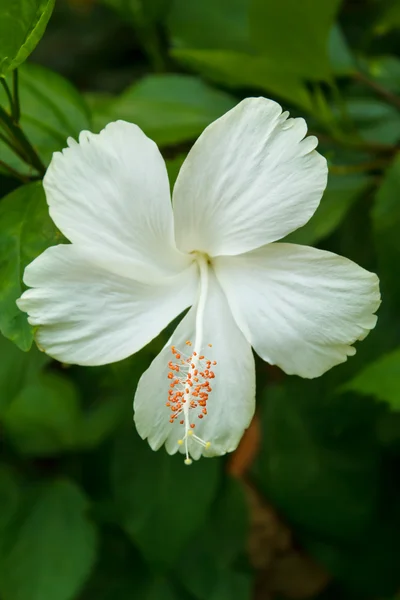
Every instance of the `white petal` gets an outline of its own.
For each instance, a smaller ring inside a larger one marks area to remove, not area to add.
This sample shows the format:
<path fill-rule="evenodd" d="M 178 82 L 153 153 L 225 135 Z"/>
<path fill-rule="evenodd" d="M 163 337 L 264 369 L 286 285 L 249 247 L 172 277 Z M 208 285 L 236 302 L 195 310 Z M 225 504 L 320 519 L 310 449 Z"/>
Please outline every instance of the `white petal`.
<path fill-rule="evenodd" d="M 33 288 L 26 291 L 17 302 L 20 309 L 28 313 L 30 324 L 37 327 L 36 340 L 40 348 L 58 360 L 69 363 L 85 365 L 99 365 L 121 360 L 139 350 L 152 339 L 173 319 L 192 303 L 196 296 L 198 275 L 194 265 L 179 275 L 164 280 L 159 284 L 146 284 L 112 274 L 100 267 L 90 263 L 75 245 L 60 245 L 48 249 L 25 269 L 24 282 Z"/>
<path fill-rule="evenodd" d="M 215 266 L 218 278 L 225 292 L 237 323 L 258 354 L 269 363 L 278 365 L 287 373 L 309 378 L 317 377 L 335 365 L 343 362 L 356 351 L 351 345 L 357 340 L 363 339 L 376 324 L 377 317 L 373 314 L 380 305 L 379 281 L 376 275 L 365 270 L 349 260 L 329 252 L 291 244 L 279 243 L 270 245 L 241 256 L 215 259 Z"/>
<path fill-rule="evenodd" d="M 206 358 L 217 361 L 212 387 L 207 406 L 208 413 L 201 421 L 197 416 L 201 409 L 193 409 L 192 419 L 196 426 L 194 432 L 204 440 L 212 442 L 208 451 L 204 449 L 190 438 L 189 449 L 192 458 L 199 458 L 203 451 L 206 456 L 219 455 L 235 450 L 254 413 L 255 391 L 255 371 L 253 354 L 249 345 L 235 323 L 221 289 L 212 273 L 206 303 L 203 337 L 204 343 L 203 351 Z M 169 343 L 154 360 L 149 368 L 140 379 L 134 401 L 135 421 L 138 431 L 142 438 L 147 438 L 151 447 L 156 450 L 165 442 L 167 451 L 172 454 L 179 450 L 184 451 L 184 447 L 179 447 L 177 441 L 184 435 L 184 428 L 177 420 L 172 425 L 169 421 L 171 413 L 165 405 L 167 400 L 170 381 L 167 376 L 169 371 L 168 362 L 174 357 L 171 353 L 171 345 L 188 353 L 188 348 L 185 344 L 186 340 L 195 340 L 196 306 L 192 308 L 176 329 Z"/>
<path fill-rule="evenodd" d="M 205 129 L 189 153 L 180 171 L 173 193 L 173 201 L 177 246 L 184 251 L 201 250 L 212 256 L 223 255 L 237 255 L 281 238 L 306 223 L 316 210 L 326 186 L 327 176 L 326 160 L 314 150 L 318 140 L 314 137 L 304 138 L 308 129 L 302 118 L 290 119 L 274 101 L 263 98 L 248 98 Z"/>
<path fill-rule="evenodd" d="M 136 278 L 151 271 L 157 274 L 172 274 L 182 269 L 189 261 L 175 248 L 172 211 L 167 171 L 164 161 L 156 145 L 135 125 L 122 121 L 109 124 L 99 135 L 84 131 L 79 135 L 79 144 L 70 138 L 68 148 L 54 154 L 44 179 L 44 186 L 51 217 L 63 234 L 72 242 L 82 245 L 91 258 L 115 272 L 123 275 L 129 273 Z"/>

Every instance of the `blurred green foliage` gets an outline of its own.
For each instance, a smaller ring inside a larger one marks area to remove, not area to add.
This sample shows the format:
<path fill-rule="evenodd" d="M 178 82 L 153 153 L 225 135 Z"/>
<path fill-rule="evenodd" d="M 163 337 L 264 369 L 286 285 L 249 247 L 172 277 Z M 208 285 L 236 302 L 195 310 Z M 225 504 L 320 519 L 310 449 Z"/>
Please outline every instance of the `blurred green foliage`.
<path fill-rule="evenodd" d="M 45 33 L 54 2 L 42 0 L 0 0 L 0 331 L 0 412 L 1 442 L 0 483 L 0 596 L 2 600 L 249 600 L 308 597 L 289 566 L 281 575 L 292 591 L 283 594 L 277 582 L 278 564 L 284 552 L 305 552 L 327 572 L 322 584 L 309 587 L 320 599 L 373 600 L 393 598 L 400 586 L 400 91 L 400 4 L 398 0 L 155 0 L 59 0 Z M 33 332 L 15 303 L 23 288 L 22 273 L 27 263 L 61 238 L 49 218 L 40 179 L 52 155 L 83 129 L 99 130 L 109 121 L 122 118 L 136 123 L 162 147 L 172 185 L 190 146 L 206 126 L 248 95 L 265 95 L 278 101 L 294 115 L 304 116 L 330 166 L 329 184 L 315 217 L 287 240 L 318 246 L 348 256 L 381 276 L 383 299 L 377 327 L 360 346 L 355 357 L 316 380 L 304 381 L 257 362 L 257 398 L 261 445 L 255 459 L 248 460 L 246 474 L 232 479 L 229 459 L 203 459 L 188 470 L 179 458 L 153 452 L 137 436 L 132 421 L 132 401 L 137 380 L 169 337 L 170 328 L 138 354 L 122 362 L 99 368 L 67 367 L 49 359 L 32 344 Z M 262 526 L 252 498 L 255 489 L 271 519 L 256 553 L 270 558 L 256 561 L 252 548 Z M 277 512 L 290 529 L 292 541 L 283 548 L 270 532 Z"/>

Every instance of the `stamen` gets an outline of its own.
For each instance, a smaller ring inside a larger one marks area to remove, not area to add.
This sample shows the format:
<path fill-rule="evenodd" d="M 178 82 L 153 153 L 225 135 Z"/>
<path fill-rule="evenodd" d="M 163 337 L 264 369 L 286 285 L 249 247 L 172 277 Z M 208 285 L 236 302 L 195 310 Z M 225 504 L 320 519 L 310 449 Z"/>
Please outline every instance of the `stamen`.
<path fill-rule="evenodd" d="M 210 366 L 217 362 L 209 360 L 206 356 L 195 351 L 186 358 L 182 366 L 180 357 L 184 354 L 173 345 L 170 350 L 174 358 L 168 364 L 169 369 L 167 377 L 170 382 L 166 406 L 170 411 L 170 424 L 176 423 L 177 419 L 184 428 L 184 436 L 176 442 L 181 446 L 185 445 L 185 464 L 190 465 L 192 461 L 189 455 L 189 441 L 191 440 L 206 449 L 210 448 L 211 442 L 202 439 L 194 433 L 196 419 L 203 420 L 207 415 L 207 405 L 212 388 L 209 381 L 216 378 Z M 192 342 L 188 339 L 185 346 L 192 347 Z"/>

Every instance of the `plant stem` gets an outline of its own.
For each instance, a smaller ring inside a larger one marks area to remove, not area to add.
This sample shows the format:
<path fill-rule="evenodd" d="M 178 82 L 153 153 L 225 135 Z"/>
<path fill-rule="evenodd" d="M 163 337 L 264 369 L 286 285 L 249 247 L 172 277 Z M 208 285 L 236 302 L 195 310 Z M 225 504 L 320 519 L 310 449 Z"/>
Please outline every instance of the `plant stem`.
<path fill-rule="evenodd" d="M 4 161 L 0 160 L 0 167 L 7 171 L 8 172 L 15 178 L 23 182 L 23 183 L 27 183 L 31 181 L 31 178 L 18 172 L 12 167 L 6 163 Z"/>
<path fill-rule="evenodd" d="M 13 113 L 14 109 L 14 104 L 11 92 L 10 91 L 9 87 L 4 77 L 0 77 L 0 81 L 3 87 L 7 97 L 9 104 L 10 108 L 10 112 Z"/>
<path fill-rule="evenodd" d="M 13 105 L 14 109 L 12 114 L 14 119 L 16 123 L 19 123 L 20 117 L 20 111 L 19 88 L 19 80 L 18 71 L 16 68 L 13 72 Z"/>
<path fill-rule="evenodd" d="M 5 144 L 18 156 L 25 162 L 27 162 L 27 157 L 20 148 L 7 137 L 7 136 L 0 132 L 0 140 Z M 1 121 L 0 123 L 0 127 L 2 125 Z"/>
<path fill-rule="evenodd" d="M 354 75 L 355 80 L 359 82 L 364 84 L 369 87 L 382 97 L 388 102 L 393 105 L 400 110 L 400 98 L 394 94 L 389 90 L 378 83 L 370 79 L 364 74 L 360 72 L 356 72 Z"/>
<path fill-rule="evenodd" d="M 40 175 L 44 175 L 46 170 L 45 166 L 37 153 L 26 136 L 17 123 L 15 123 L 12 117 L 0 106 L 0 120 L 4 127 L 11 135 L 13 142 L 17 142 L 17 144 L 14 143 L 12 147 L 24 160 L 38 171 Z"/>

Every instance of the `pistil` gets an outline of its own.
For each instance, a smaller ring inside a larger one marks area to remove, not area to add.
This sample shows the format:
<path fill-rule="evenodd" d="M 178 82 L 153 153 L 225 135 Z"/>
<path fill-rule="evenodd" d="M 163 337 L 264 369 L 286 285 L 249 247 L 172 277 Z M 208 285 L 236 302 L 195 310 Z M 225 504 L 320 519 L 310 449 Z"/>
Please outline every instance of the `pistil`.
<path fill-rule="evenodd" d="M 185 464 L 189 465 L 193 463 L 189 453 L 189 441 L 192 440 L 207 449 L 211 446 L 211 442 L 202 439 L 194 433 L 196 425 L 191 418 L 195 412 L 197 419 L 201 420 L 207 416 L 207 402 L 212 391 L 211 382 L 215 377 L 214 367 L 217 363 L 206 358 L 203 348 L 203 333 L 206 301 L 208 290 L 208 270 L 207 261 L 204 256 L 199 255 L 198 260 L 200 275 L 200 292 L 196 311 L 195 330 L 195 338 L 194 345 L 190 340 L 186 341 L 187 354 L 172 346 L 171 351 L 174 358 L 169 363 L 168 379 L 170 380 L 168 398 L 166 405 L 171 411 L 170 424 L 179 419 L 180 424 L 184 427 L 184 436 L 177 441 L 179 446 L 185 445 Z M 212 348 L 212 344 L 208 344 L 208 348 Z"/>

